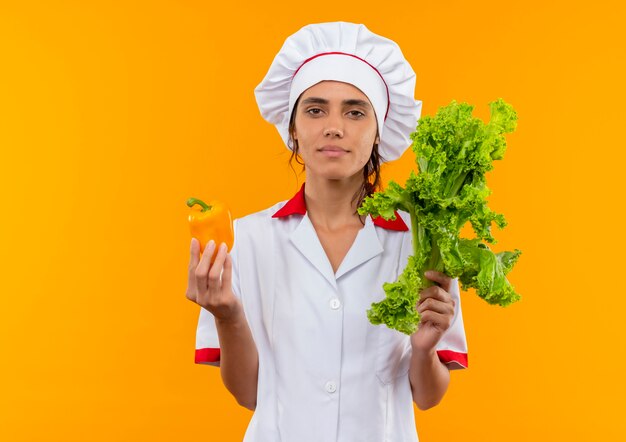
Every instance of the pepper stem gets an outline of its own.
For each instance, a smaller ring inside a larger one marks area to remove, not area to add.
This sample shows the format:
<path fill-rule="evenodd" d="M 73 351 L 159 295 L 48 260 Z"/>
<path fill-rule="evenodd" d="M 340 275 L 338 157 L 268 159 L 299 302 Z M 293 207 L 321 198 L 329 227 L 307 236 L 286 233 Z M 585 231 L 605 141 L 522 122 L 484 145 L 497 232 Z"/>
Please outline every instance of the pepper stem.
<path fill-rule="evenodd" d="M 207 212 L 205 211 L 211 210 L 212 206 L 208 205 L 201 200 L 196 198 L 189 198 L 186 203 L 189 207 L 193 207 L 196 204 L 200 205 L 203 209 L 202 208 L 202 212 Z"/>

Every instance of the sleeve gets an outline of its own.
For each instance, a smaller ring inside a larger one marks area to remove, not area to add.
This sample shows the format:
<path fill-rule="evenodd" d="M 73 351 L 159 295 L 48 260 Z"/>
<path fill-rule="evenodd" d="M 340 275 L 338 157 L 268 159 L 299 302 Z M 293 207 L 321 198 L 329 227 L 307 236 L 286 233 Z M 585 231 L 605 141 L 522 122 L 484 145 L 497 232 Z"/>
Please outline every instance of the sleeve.
<path fill-rule="evenodd" d="M 454 278 L 450 293 L 456 303 L 454 316 L 451 324 L 449 328 L 444 334 L 438 344 L 436 350 L 440 360 L 447 365 L 449 369 L 463 369 L 468 367 L 468 358 L 467 345 L 463 321 L 461 305 L 460 292 L 458 278 Z"/>
<path fill-rule="evenodd" d="M 214 316 L 207 310 L 201 307 L 197 325 L 195 351 L 195 364 L 211 365 L 219 367 L 220 363 L 220 352 L 218 335 Z M 234 242 L 231 252 L 232 264 L 232 289 L 235 295 L 241 300 L 240 292 L 237 253 L 237 227 L 238 219 L 233 220 Z"/>

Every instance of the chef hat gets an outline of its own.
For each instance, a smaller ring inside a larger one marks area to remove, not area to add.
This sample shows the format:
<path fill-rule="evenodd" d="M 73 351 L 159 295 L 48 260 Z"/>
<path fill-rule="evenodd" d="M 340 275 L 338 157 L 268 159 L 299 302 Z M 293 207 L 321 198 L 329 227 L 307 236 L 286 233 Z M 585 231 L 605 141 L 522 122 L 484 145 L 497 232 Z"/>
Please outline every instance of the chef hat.
<path fill-rule="evenodd" d="M 274 59 L 264 79 L 254 90 L 256 99 L 263 118 L 276 126 L 285 144 L 289 147 L 289 120 L 296 101 L 302 92 L 321 81 L 332 80 L 349 83 L 360 89 L 369 99 L 375 109 L 380 139 L 379 152 L 386 161 L 398 159 L 411 143 L 409 136 L 415 129 L 421 112 L 421 101 L 414 99 L 415 73 L 395 42 L 371 32 L 364 25 L 344 22 L 331 22 L 307 25 L 286 39 L 281 49 Z"/>

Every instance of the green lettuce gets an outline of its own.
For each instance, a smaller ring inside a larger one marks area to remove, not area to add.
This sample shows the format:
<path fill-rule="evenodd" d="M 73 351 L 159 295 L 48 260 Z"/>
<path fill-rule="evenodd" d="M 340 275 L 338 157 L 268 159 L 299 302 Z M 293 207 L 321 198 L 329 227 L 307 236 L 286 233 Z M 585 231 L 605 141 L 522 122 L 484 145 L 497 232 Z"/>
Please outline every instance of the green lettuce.
<path fill-rule="evenodd" d="M 493 161 L 502 159 L 506 149 L 505 134 L 516 130 L 517 115 L 512 106 L 499 99 L 490 103 L 491 119 L 486 125 L 482 120 L 472 117 L 473 106 L 455 101 L 439 109 L 434 117 L 425 116 L 420 119 L 415 132 L 411 133 L 412 149 L 415 154 L 418 172 L 411 171 L 404 187 L 391 180 L 386 189 L 366 198 L 357 211 L 362 215 L 380 216 L 386 220 L 395 219 L 394 211 L 401 210 L 408 212 L 411 218 L 413 251 L 403 272 L 396 282 L 383 284 L 386 298 L 373 304 L 366 314 L 372 324 L 383 324 L 409 335 L 417 330 L 420 317 L 416 309 L 420 291 L 434 283 L 424 277 L 425 270 L 437 270 L 459 280 L 464 290 L 474 288 L 479 296 L 490 304 L 506 306 L 521 299 L 506 277 L 520 256 L 520 249 L 495 253 L 486 245 L 497 243 L 491 232 L 492 221 L 501 229 L 507 225 L 504 216 L 489 209 L 486 198 L 492 193 L 486 185 L 485 173 L 493 169 Z M 460 230 L 469 222 L 475 234 L 475 238 L 460 238 Z"/>

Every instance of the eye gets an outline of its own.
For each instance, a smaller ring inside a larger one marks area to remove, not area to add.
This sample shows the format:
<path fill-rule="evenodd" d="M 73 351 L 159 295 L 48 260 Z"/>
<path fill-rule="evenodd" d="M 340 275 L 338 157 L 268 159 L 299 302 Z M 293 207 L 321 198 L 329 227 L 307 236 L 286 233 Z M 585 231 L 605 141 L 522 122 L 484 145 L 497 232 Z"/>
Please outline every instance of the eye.
<path fill-rule="evenodd" d="M 357 110 L 348 111 L 350 112 L 348 113 L 352 116 L 359 118 L 363 116 L 365 116 L 365 114 Z"/>
<path fill-rule="evenodd" d="M 311 108 L 307 110 L 306 109 L 306 113 L 310 114 L 311 115 L 319 115 L 322 111 L 321 109 L 317 108 Z"/>

